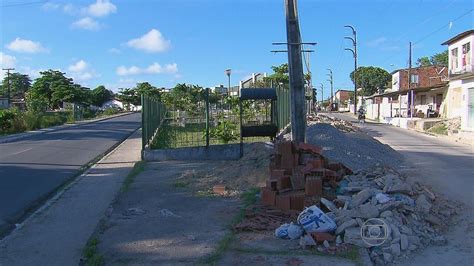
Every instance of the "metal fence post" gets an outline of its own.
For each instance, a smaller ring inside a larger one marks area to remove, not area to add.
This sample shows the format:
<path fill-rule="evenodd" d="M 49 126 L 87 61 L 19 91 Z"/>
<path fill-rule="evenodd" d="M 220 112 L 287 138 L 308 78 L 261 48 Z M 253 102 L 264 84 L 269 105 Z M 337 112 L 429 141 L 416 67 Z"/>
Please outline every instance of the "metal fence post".
<path fill-rule="evenodd" d="M 210 147 L 209 146 L 209 138 L 210 140 L 209 131 L 209 119 L 210 121 L 209 114 L 209 88 L 206 88 L 206 107 L 206 148 Z"/>

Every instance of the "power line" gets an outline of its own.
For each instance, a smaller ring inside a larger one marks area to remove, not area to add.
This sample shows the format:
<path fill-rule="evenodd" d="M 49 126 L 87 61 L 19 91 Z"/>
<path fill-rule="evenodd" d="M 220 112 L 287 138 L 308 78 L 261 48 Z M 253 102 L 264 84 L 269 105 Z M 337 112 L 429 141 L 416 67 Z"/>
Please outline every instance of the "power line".
<path fill-rule="evenodd" d="M 51 1 L 49 0 L 43 0 L 41 1 L 26 2 L 20 3 L 5 4 L 1 6 L 2 8 L 9 7 L 23 6 L 32 5 L 40 4 L 45 3 Z"/>
<path fill-rule="evenodd" d="M 432 32 L 427 35 L 423 37 L 419 40 L 413 43 L 414 44 L 416 44 L 424 40 L 434 34 L 440 31 L 451 24 L 451 23 L 456 21 L 467 15 L 473 11 L 474 9 L 470 9 L 470 10 L 464 13 L 458 17 L 452 20 L 446 24 Z"/>

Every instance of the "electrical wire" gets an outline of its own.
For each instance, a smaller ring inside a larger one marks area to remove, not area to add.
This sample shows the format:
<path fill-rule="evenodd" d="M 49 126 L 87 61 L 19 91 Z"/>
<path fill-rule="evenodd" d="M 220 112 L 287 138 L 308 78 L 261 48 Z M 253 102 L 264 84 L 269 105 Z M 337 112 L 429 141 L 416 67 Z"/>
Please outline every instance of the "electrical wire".
<path fill-rule="evenodd" d="M 5 4 L 1 6 L 2 8 L 9 7 L 25 6 L 30 5 L 43 4 L 48 2 L 51 0 L 41 0 L 43 1 L 39 1 L 27 2 L 19 3 Z"/>

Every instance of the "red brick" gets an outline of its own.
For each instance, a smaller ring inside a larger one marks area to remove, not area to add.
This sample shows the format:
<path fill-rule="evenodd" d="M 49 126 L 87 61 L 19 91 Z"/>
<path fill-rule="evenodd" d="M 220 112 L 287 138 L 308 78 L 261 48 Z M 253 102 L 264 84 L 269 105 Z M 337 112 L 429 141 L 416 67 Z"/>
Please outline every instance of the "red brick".
<path fill-rule="evenodd" d="M 288 155 L 293 154 L 293 143 L 288 141 L 284 142 L 281 142 L 279 143 L 277 148 L 278 154 L 282 155 Z"/>
<path fill-rule="evenodd" d="M 323 161 L 320 159 L 314 159 L 308 162 L 308 164 L 309 164 L 314 168 L 322 168 L 323 166 Z"/>
<path fill-rule="evenodd" d="M 271 178 L 273 179 L 277 179 L 275 180 L 279 179 L 285 175 L 285 170 L 283 169 L 275 169 L 271 171 Z"/>
<path fill-rule="evenodd" d="M 300 211 L 304 209 L 305 203 L 305 195 L 300 193 L 299 194 L 291 195 L 290 198 L 290 209 L 292 210 L 296 210 Z"/>
<path fill-rule="evenodd" d="M 213 192 L 216 194 L 220 195 L 224 195 L 225 193 L 226 188 L 225 185 L 221 184 L 217 184 L 219 185 L 214 185 L 213 188 Z"/>
<path fill-rule="evenodd" d="M 276 196 L 276 207 L 279 209 L 286 211 L 290 210 L 290 196 L 287 194 L 281 194 Z"/>
<path fill-rule="evenodd" d="M 305 187 L 305 194 L 308 196 L 322 196 L 323 189 L 322 186 L 322 179 L 319 177 L 307 177 Z"/>
<path fill-rule="evenodd" d="M 281 177 L 280 177 L 277 183 L 277 189 L 279 190 L 290 189 L 292 188 L 291 184 L 291 180 L 290 176 L 286 175 Z"/>
<path fill-rule="evenodd" d="M 292 188 L 297 190 L 306 188 L 305 187 L 305 182 L 304 167 L 300 166 L 296 166 L 298 167 L 293 168 L 291 179 Z"/>
<path fill-rule="evenodd" d="M 272 191 L 272 190 L 267 188 L 263 188 L 261 189 L 262 195 L 262 204 L 264 205 L 275 206 L 276 196 L 276 191 Z"/>
<path fill-rule="evenodd" d="M 269 179 L 267 180 L 266 181 L 266 188 L 270 189 L 271 190 L 276 191 L 278 188 L 278 180 L 274 179 Z"/>
<path fill-rule="evenodd" d="M 323 232 L 313 232 L 311 233 L 310 233 L 314 240 L 318 243 L 322 243 L 325 241 L 331 242 L 335 241 L 335 236 L 331 234 Z"/>
<path fill-rule="evenodd" d="M 270 189 L 266 188 L 262 188 L 262 204 L 264 205 L 271 206 L 275 206 L 276 192 L 277 191 L 273 191 Z"/>
<path fill-rule="evenodd" d="M 315 154 L 321 154 L 322 150 L 322 148 L 308 143 L 299 143 L 298 146 L 298 150 L 301 152 L 307 152 Z"/>

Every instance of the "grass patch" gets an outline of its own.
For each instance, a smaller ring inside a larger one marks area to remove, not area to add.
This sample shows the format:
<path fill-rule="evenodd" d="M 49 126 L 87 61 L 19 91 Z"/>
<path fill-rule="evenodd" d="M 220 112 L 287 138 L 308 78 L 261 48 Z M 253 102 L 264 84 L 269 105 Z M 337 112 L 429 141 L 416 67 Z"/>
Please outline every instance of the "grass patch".
<path fill-rule="evenodd" d="M 443 135 L 448 135 L 447 128 L 447 126 L 443 123 L 439 123 L 428 129 L 427 131 L 434 134 Z"/>
<path fill-rule="evenodd" d="M 134 164 L 133 168 L 129 174 L 128 174 L 123 183 L 120 191 L 123 192 L 127 192 L 130 188 L 130 187 L 133 182 L 135 177 L 142 172 L 145 168 L 146 162 L 144 161 L 139 161 Z"/>
<path fill-rule="evenodd" d="M 188 187 L 190 183 L 189 182 L 189 181 L 180 180 L 176 180 L 173 184 L 174 187 L 177 188 L 184 188 Z"/>
<path fill-rule="evenodd" d="M 83 256 L 85 257 L 86 261 L 85 260 L 85 265 L 95 266 L 104 265 L 104 261 L 103 256 L 98 253 L 97 244 L 98 246 L 99 242 L 97 238 L 92 238 L 94 239 L 89 240 L 87 244 L 83 251 Z"/>
<path fill-rule="evenodd" d="M 241 208 L 236 216 L 234 216 L 229 225 L 229 230 L 226 234 L 219 242 L 216 249 L 213 253 L 206 257 L 200 260 L 200 264 L 211 265 L 216 265 L 223 255 L 229 248 L 234 240 L 235 240 L 236 234 L 232 229 L 233 226 L 242 221 L 244 217 L 245 213 L 245 208 L 253 204 L 257 201 L 257 195 L 256 195 L 259 190 L 258 188 L 252 188 L 245 192 L 241 195 L 241 199 L 243 202 L 243 207 Z"/>

